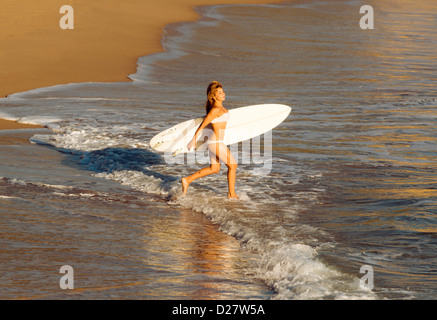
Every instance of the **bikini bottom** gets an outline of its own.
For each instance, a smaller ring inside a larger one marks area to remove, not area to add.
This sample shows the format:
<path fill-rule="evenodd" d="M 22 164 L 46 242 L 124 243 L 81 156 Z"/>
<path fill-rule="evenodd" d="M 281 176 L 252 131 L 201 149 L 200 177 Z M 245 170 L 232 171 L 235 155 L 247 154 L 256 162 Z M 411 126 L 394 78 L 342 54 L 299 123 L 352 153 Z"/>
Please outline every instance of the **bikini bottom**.
<path fill-rule="evenodd" d="M 225 141 L 223 140 L 217 140 L 213 141 L 207 141 L 207 145 L 212 144 L 218 143 L 222 143 Z"/>

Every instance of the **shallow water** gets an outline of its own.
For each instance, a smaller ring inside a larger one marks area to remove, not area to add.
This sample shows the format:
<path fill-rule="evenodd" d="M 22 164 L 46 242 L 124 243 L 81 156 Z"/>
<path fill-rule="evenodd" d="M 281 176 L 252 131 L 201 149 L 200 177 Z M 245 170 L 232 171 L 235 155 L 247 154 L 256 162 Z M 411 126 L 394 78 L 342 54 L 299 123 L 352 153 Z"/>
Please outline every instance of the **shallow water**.
<path fill-rule="evenodd" d="M 56 134 L 36 133 L 30 140 L 39 145 L 2 146 L 1 190 L 3 238 L 2 267 L 8 283 L 2 289 L 2 297 L 49 297 L 114 298 L 373 299 L 436 298 L 436 157 L 437 67 L 434 56 L 437 41 L 434 5 L 428 1 L 350 1 L 302 2 L 249 6 L 234 5 L 196 8 L 202 16 L 199 22 L 167 26 L 162 44 L 167 52 L 140 58 L 133 83 L 97 83 L 73 84 L 31 91 L 0 100 L 0 116 L 47 124 Z M 228 109 L 258 103 L 281 103 L 294 107 L 288 119 L 273 131 L 271 169 L 267 155 L 259 164 L 241 148 L 232 150 L 240 159 L 236 186 L 242 201 L 227 200 L 226 170 L 193 183 L 187 196 L 181 195 L 179 178 L 205 166 L 180 157 L 177 164 L 151 150 L 147 142 L 158 132 L 174 124 L 203 114 L 206 85 L 212 80 L 220 80 L 226 88 Z M 64 264 L 75 265 L 77 290 L 70 293 L 60 292 L 58 268 Z M 375 8 L 375 30 L 359 29 L 359 7 L 367 3 Z M 361 266 L 372 266 L 374 273 L 374 290 L 360 284 Z"/>

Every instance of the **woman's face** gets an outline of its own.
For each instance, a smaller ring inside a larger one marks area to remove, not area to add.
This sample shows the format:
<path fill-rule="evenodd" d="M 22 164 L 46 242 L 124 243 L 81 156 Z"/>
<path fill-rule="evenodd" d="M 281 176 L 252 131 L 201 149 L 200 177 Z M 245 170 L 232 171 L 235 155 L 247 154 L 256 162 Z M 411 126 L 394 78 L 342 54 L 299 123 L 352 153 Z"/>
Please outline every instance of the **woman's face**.
<path fill-rule="evenodd" d="M 215 98 L 218 101 L 225 101 L 225 93 L 223 89 L 221 88 L 219 88 L 216 93 Z"/>

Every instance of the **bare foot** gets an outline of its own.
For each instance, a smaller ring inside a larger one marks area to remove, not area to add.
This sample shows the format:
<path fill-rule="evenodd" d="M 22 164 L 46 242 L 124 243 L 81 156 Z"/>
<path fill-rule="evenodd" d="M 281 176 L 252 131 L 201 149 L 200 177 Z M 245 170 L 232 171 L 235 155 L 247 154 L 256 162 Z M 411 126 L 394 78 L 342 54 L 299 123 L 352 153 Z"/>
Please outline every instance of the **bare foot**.
<path fill-rule="evenodd" d="M 234 193 L 232 194 L 228 193 L 228 198 L 231 199 L 239 199 L 239 197 Z"/>
<path fill-rule="evenodd" d="M 183 178 L 181 179 L 182 185 L 182 190 L 185 195 L 187 192 L 187 191 L 189 184 L 187 180 L 185 179 L 187 178 Z"/>

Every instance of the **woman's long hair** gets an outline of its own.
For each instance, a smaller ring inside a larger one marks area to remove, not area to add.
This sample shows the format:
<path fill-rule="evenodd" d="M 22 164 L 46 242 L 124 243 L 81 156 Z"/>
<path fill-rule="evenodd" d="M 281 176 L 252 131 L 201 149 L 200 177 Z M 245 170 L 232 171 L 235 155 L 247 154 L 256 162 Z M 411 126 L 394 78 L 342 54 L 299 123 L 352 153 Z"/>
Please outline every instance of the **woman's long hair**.
<path fill-rule="evenodd" d="M 217 91 L 219 88 L 223 88 L 221 84 L 217 81 L 214 81 L 210 83 L 207 89 L 207 93 L 206 110 L 206 114 L 208 114 L 214 105 L 216 100 L 215 101 L 215 96 Z"/>

